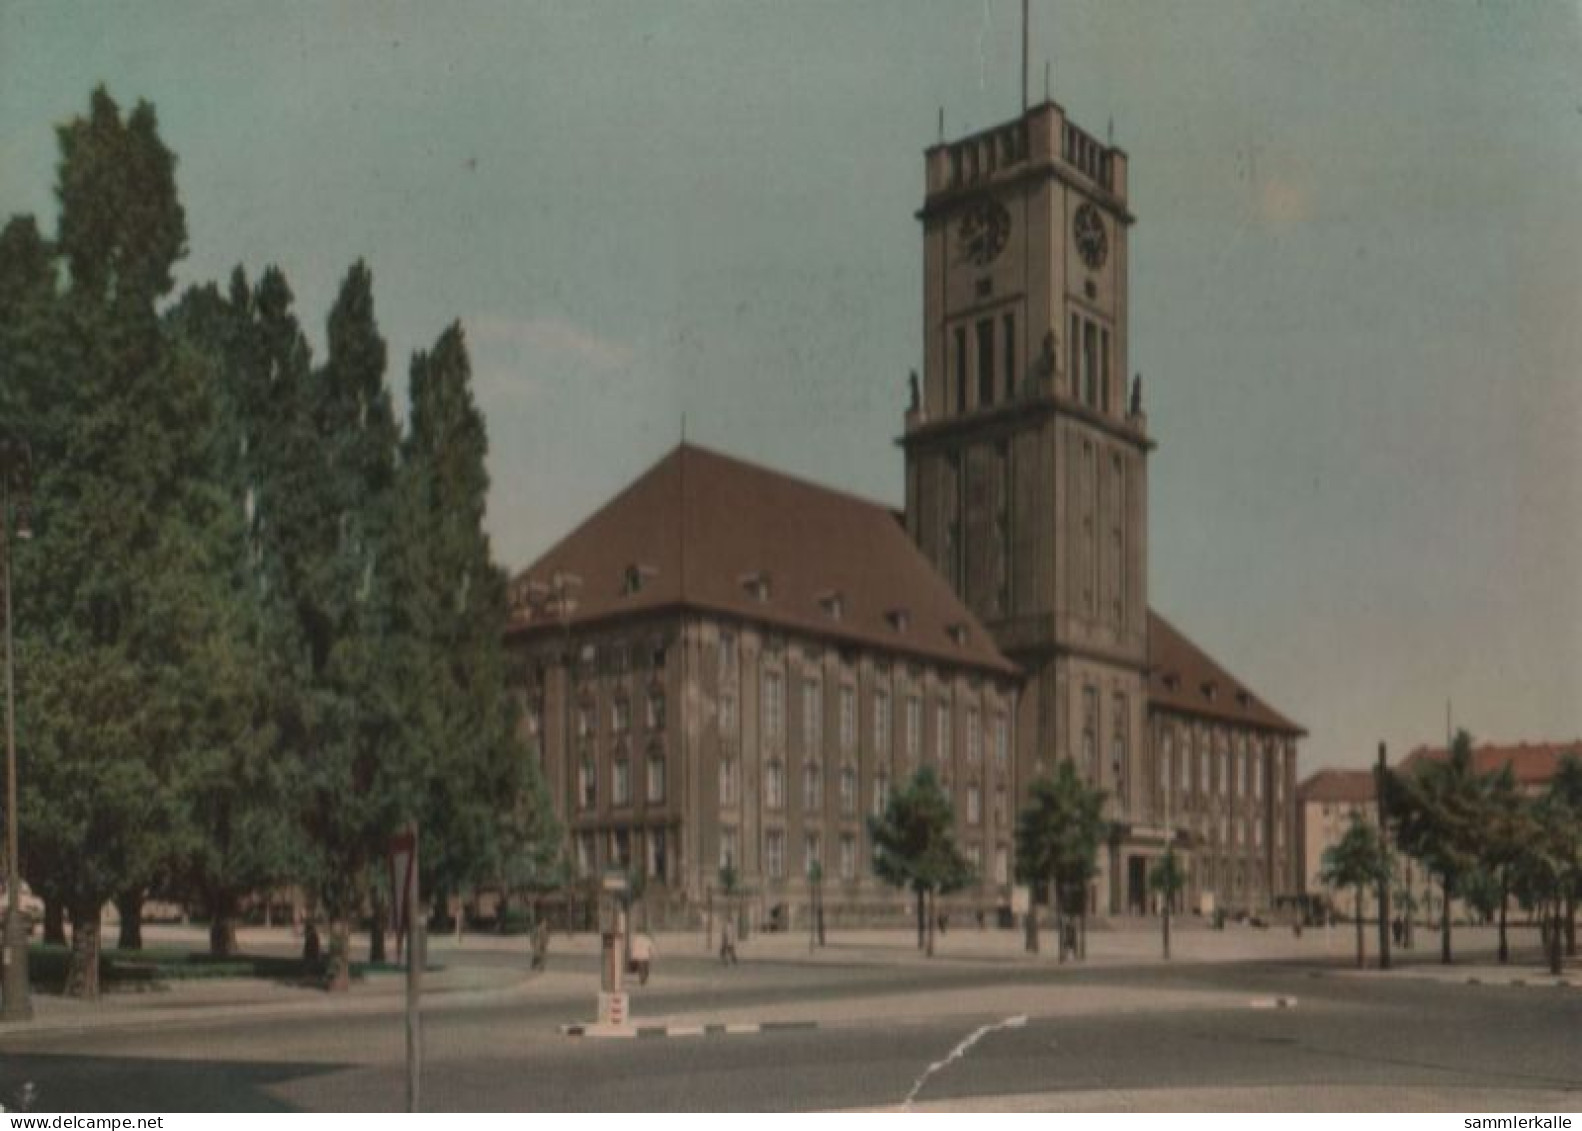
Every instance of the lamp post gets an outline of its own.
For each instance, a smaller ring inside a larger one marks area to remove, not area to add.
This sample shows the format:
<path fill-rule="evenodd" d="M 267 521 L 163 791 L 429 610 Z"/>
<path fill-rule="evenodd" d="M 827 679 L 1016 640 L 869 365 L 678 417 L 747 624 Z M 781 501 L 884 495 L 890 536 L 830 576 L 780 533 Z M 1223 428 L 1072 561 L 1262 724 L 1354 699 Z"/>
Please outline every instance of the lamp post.
<path fill-rule="evenodd" d="M 3 590 L 6 684 L 7 746 L 6 772 L 7 878 L 7 902 L 3 932 L 3 997 L 0 1001 L 0 1021 L 28 1020 L 32 1017 L 27 962 L 28 929 L 20 909 L 19 824 L 15 738 L 14 670 L 9 539 L 13 496 L 16 514 L 15 532 L 18 540 L 30 539 L 31 451 L 25 442 L 0 438 L 0 586 Z"/>

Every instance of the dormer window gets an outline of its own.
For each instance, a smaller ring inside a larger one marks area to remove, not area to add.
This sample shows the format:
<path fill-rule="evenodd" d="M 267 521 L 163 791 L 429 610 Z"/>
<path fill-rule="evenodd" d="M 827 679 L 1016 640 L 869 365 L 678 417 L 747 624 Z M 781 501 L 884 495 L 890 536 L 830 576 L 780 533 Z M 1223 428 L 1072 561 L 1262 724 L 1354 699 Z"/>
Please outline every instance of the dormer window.
<path fill-rule="evenodd" d="M 654 567 L 638 563 L 632 563 L 627 566 L 623 575 L 622 596 L 636 595 L 642 591 L 648 582 L 658 575 L 658 570 Z"/>
<path fill-rule="evenodd" d="M 1202 682 L 1201 689 L 1203 696 L 1210 701 L 1214 701 L 1217 696 L 1217 683 L 1212 680 Z"/>
<path fill-rule="evenodd" d="M 1163 683 L 1165 688 L 1172 691 L 1179 690 L 1181 681 L 1178 673 L 1170 672 L 1163 675 Z"/>
<path fill-rule="evenodd" d="M 969 636 L 968 626 L 962 622 L 957 622 L 947 626 L 947 632 L 954 643 L 958 646 L 963 647 L 967 644 Z"/>
<path fill-rule="evenodd" d="M 836 590 L 827 590 L 819 595 L 818 600 L 820 606 L 826 616 L 833 621 L 839 622 L 843 619 L 844 609 L 844 595 Z"/>
<path fill-rule="evenodd" d="M 894 631 L 903 633 L 908 631 L 910 623 L 909 611 L 903 608 L 896 608 L 887 611 L 884 616 Z"/>
<path fill-rule="evenodd" d="M 768 602 L 770 595 L 770 576 L 765 572 L 759 571 L 742 575 L 739 579 L 740 584 L 751 599 L 760 604 Z"/>
<path fill-rule="evenodd" d="M 1250 693 L 1244 689 L 1237 691 L 1236 698 L 1238 703 L 1241 707 L 1246 708 L 1252 706 L 1252 697 Z"/>

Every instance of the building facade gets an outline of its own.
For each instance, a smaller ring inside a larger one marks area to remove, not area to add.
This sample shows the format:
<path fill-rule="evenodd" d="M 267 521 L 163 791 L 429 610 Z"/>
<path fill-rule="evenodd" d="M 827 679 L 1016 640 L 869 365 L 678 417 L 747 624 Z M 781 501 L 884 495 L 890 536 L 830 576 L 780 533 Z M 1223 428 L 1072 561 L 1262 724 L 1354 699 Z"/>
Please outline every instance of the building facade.
<path fill-rule="evenodd" d="M 867 916 L 906 906 L 874 883 L 862 817 L 882 806 L 888 787 L 926 762 L 937 766 L 956 803 L 956 830 L 980 882 L 957 901 L 987 911 L 1011 906 L 1014 818 L 1032 781 L 1066 758 L 1106 794 L 1112 832 L 1087 898 L 1094 914 L 1157 911 L 1146 880 L 1153 861 L 1172 849 L 1186 866 L 1182 911 L 1257 910 L 1300 890 L 1294 778 L 1301 731 L 1148 606 L 1148 429 L 1138 378 L 1128 388 L 1128 156 L 1075 126 L 1049 101 L 1003 125 L 926 151 L 924 204 L 923 375 L 914 375 L 900 440 L 905 462 L 905 514 L 688 446 L 673 452 L 515 580 L 511 636 L 524 660 L 530 722 L 581 873 L 638 864 L 681 906 L 697 906 L 727 864 L 772 912 L 806 903 L 806 871 L 816 860 L 826 878 L 826 904 Z"/>

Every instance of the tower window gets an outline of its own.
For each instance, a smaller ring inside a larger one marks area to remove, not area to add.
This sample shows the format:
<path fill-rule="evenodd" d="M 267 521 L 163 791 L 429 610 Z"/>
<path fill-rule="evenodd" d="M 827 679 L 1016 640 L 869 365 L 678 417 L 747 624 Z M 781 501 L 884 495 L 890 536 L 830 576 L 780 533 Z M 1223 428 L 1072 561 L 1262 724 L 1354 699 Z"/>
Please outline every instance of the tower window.
<path fill-rule="evenodd" d="M 1085 403 L 1092 408 L 1098 404 L 1097 390 L 1098 379 L 1097 352 L 1097 328 L 1094 322 L 1083 320 L 1083 368 Z"/>
<path fill-rule="evenodd" d="M 1103 412 L 1109 413 L 1110 409 L 1111 394 L 1110 365 L 1110 331 L 1103 328 L 1100 332 L 1100 361 L 1099 372 Z"/>
<path fill-rule="evenodd" d="M 1074 312 L 1070 317 L 1070 325 L 1068 337 L 1069 363 L 1071 386 L 1071 396 L 1075 399 L 1081 399 L 1080 357 L 1081 319 Z"/>
<path fill-rule="evenodd" d="M 977 400 L 979 408 L 988 407 L 994 403 L 994 327 L 991 319 L 982 319 L 976 325 L 977 351 Z"/>
<path fill-rule="evenodd" d="M 967 335 L 964 327 L 957 327 L 954 334 L 955 340 L 955 389 L 956 411 L 961 414 L 966 412 L 967 376 Z"/>
<path fill-rule="evenodd" d="M 1015 394 L 1016 372 L 1015 315 L 1007 313 L 1003 317 L 1004 395 L 1006 400 L 1011 400 Z"/>

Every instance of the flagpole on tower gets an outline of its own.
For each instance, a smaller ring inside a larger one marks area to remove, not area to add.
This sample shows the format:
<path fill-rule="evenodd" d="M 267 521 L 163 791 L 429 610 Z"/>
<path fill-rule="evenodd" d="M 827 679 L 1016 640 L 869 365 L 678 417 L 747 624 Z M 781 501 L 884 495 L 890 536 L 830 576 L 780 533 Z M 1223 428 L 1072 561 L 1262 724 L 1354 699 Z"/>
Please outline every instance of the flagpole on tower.
<path fill-rule="evenodd" d="M 1029 0 L 1022 0 L 1021 62 L 1021 112 L 1025 117 L 1028 107 L 1029 14 Z"/>

